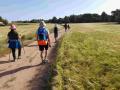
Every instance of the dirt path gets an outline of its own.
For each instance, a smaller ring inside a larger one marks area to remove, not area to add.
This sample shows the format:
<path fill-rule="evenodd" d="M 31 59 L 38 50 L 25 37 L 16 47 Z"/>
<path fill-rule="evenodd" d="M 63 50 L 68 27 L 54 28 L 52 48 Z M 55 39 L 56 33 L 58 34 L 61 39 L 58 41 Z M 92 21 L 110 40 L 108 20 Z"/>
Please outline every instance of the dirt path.
<path fill-rule="evenodd" d="M 42 65 L 44 64 L 41 64 L 40 54 L 37 46 L 37 42 L 33 42 L 33 43 L 25 47 L 25 52 L 26 50 L 25 54 L 22 49 L 22 59 L 20 59 L 14 62 L 9 61 L 9 55 L 4 56 L 6 57 L 0 58 L 0 90 L 44 90 L 46 87 L 46 83 L 48 79 L 49 72 L 48 71 L 51 64 L 54 60 L 56 53 L 56 48 L 57 44 L 54 43 L 54 39 L 53 34 L 50 35 L 52 43 L 52 47 L 49 49 L 48 54 L 49 63 Z M 62 34 L 63 36 L 63 31 L 61 30 L 59 35 L 59 39 L 60 38 Z M 11 54 L 11 58 L 12 60 L 12 56 Z"/>

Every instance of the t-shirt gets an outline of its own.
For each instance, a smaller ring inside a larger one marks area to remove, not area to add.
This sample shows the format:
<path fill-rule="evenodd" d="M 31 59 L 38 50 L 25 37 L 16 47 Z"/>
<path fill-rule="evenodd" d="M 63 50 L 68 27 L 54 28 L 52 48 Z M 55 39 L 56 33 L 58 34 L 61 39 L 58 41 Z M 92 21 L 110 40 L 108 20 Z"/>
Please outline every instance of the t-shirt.
<path fill-rule="evenodd" d="M 19 38 L 18 33 L 16 31 L 12 30 L 8 33 L 8 36 L 9 40 L 18 40 Z"/>

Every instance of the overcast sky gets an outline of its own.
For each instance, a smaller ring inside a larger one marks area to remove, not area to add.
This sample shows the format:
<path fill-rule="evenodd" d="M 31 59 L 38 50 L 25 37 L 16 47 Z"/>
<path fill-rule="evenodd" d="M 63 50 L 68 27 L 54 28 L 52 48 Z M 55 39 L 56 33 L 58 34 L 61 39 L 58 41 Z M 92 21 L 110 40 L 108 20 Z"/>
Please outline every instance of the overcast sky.
<path fill-rule="evenodd" d="M 36 19 L 40 18 L 47 19 L 54 17 L 52 16 L 60 17 L 64 17 L 66 15 L 76 14 L 91 13 L 96 13 L 101 14 L 102 11 L 104 11 L 108 13 L 109 15 L 113 10 L 118 9 L 120 9 L 120 0 L 0 0 L 0 16 L 1 16 L 11 21 L 16 20 L 25 20 Z"/>

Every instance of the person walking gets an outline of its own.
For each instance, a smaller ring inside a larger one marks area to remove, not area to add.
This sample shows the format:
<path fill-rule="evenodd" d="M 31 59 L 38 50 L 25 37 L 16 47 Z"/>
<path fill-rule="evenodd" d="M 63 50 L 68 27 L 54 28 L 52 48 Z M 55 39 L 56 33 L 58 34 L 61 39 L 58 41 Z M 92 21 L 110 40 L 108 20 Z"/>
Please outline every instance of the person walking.
<path fill-rule="evenodd" d="M 64 25 L 65 32 L 67 32 L 68 27 L 66 22 Z"/>
<path fill-rule="evenodd" d="M 41 21 L 39 25 L 39 27 L 36 33 L 37 38 L 36 36 L 38 44 L 40 52 L 42 52 L 40 54 L 41 60 L 42 58 L 42 63 L 48 62 L 47 57 L 47 53 L 49 52 L 47 52 L 49 47 L 51 47 L 50 39 L 49 32 L 49 31 L 46 27 L 46 25 L 44 21 Z M 45 50 L 45 56 L 43 56 L 44 52 Z"/>
<path fill-rule="evenodd" d="M 7 36 L 8 36 L 8 45 L 9 43 L 8 48 L 10 48 L 12 52 L 13 60 L 14 62 L 16 59 L 16 49 L 18 49 L 18 59 L 22 58 L 21 57 L 21 45 L 19 36 L 17 32 L 16 31 L 16 26 L 13 24 L 11 24 L 10 29 L 10 31 Z"/>
<path fill-rule="evenodd" d="M 54 29 L 54 33 L 55 43 L 57 41 L 58 33 L 58 27 L 56 23 Z"/>
<path fill-rule="evenodd" d="M 70 25 L 68 23 L 67 27 L 69 31 L 70 29 Z"/>

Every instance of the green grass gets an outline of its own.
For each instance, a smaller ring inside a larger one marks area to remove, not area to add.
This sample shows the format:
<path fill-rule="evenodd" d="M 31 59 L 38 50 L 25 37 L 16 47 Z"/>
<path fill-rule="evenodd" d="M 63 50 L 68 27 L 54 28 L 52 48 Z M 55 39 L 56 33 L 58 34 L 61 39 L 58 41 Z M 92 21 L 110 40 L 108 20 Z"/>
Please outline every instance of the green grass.
<path fill-rule="evenodd" d="M 95 23 L 97 24 L 72 24 L 72 31 L 74 32 L 68 33 L 66 34 L 61 41 L 61 43 L 59 46 L 58 54 L 57 57 L 56 62 L 54 67 L 56 67 L 58 72 L 58 75 L 55 77 L 53 79 L 51 83 L 52 83 L 53 87 L 54 90 L 120 90 L 120 29 L 120 25 Z"/>

